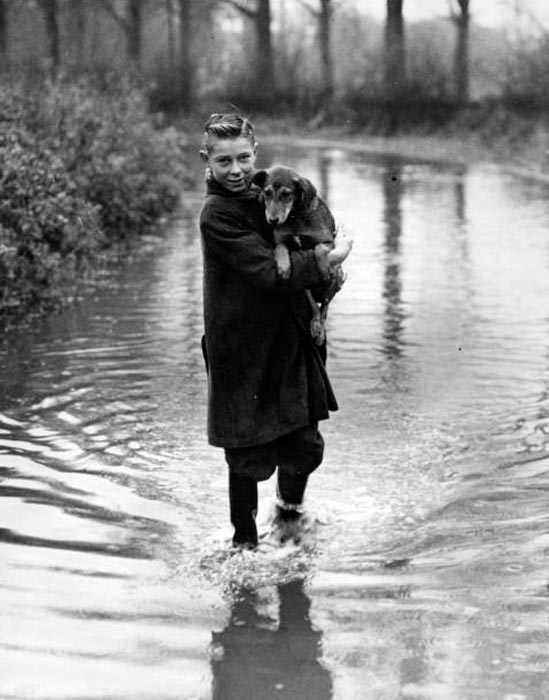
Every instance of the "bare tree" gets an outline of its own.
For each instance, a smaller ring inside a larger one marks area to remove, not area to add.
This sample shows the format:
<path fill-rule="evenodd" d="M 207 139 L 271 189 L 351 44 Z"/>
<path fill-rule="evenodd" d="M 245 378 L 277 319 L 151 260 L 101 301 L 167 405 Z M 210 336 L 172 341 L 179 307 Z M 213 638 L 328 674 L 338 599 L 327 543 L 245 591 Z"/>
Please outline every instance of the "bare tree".
<path fill-rule="evenodd" d="M 384 81 L 387 94 L 390 99 L 396 99 L 402 92 L 406 83 L 406 62 L 405 39 L 403 12 L 403 6 L 404 0 L 387 0 L 387 10 L 385 30 Z"/>
<path fill-rule="evenodd" d="M 165 0 L 165 6 L 167 26 L 168 54 L 168 64 L 170 69 L 173 69 L 175 65 L 175 46 L 176 42 L 175 35 L 175 15 L 174 0 Z"/>
<path fill-rule="evenodd" d="M 71 52 L 75 66 L 81 71 L 85 68 L 86 56 L 87 19 L 90 0 L 72 0 L 66 3 L 67 30 L 71 48 Z"/>
<path fill-rule="evenodd" d="M 180 94 L 183 108 L 188 108 L 192 102 L 194 77 L 192 47 L 191 39 L 192 35 L 192 22 L 191 18 L 192 4 L 192 0 L 179 0 L 180 45 L 180 72 L 181 76 L 180 87 Z"/>
<path fill-rule="evenodd" d="M 128 57 L 133 67 L 138 73 L 140 69 L 142 42 L 142 20 L 143 0 L 125 0 L 125 8 L 124 13 L 120 13 L 117 7 L 115 0 L 100 0 L 101 5 L 119 25 L 125 34 L 127 45 Z"/>
<path fill-rule="evenodd" d="M 451 0 L 450 10 L 452 19 L 456 25 L 457 31 L 456 45 L 454 59 L 454 69 L 455 93 L 458 103 L 463 104 L 469 100 L 469 93 L 470 89 L 469 80 L 469 70 L 470 16 L 470 0 Z"/>
<path fill-rule="evenodd" d="M 274 66 L 271 27 L 271 9 L 270 0 L 219 0 L 235 8 L 254 23 L 256 34 L 255 89 L 257 98 L 265 103 L 270 101 L 273 93 L 274 77 Z"/>
<path fill-rule="evenodd" d="M 60 43 L 59 20 L 59 9 L 57 0 L 39 0 L 39 5 L 44 17 L 45 22 L 48 46 L 48 52 L 50 63 L 51 73 L 53 77 L 57 76 L 60 65 Z"/>
<path fill-rule="evenodd" d="M 332 48 L 331 41 L 333 13 L 334 9 L 333 0 L 319 0 L 320 5 L 318 10 L 311 6 L 307 0 L 300 0 L 300 4 L 306 8 L 318 21 L 318 40 L 320 52 L 321 65 L 322 97 L 323 103 L 326 110 L 330 111 L 332 105 L 334 90 L 334 72 Z"/>
<path fill-rule="evenodd" d="M 8 32 L 8 8 L 6 0 L 0 0 L 0 70 L 3 70 L 7 66 L 8 56 L 7 38 Z"/>

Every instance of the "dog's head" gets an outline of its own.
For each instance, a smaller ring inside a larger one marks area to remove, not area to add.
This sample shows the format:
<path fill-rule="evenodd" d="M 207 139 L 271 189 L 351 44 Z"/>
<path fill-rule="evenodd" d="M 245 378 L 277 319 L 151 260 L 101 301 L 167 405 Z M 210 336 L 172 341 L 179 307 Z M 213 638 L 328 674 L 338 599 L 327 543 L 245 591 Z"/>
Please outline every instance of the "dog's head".
<path fill-rule="evenodd" d="M 300 210 L 306 211 L 318 193 L 312 183 L 291 169 L 281 166 L 275 166 L 269 169 L 257 171 L 253 176 L 251 182 L 261 189 L 265 208 L 265 213 L 267 220 L 271 225 L 275 226 L 284 224 L 292 211 L 296 212 Z"/>

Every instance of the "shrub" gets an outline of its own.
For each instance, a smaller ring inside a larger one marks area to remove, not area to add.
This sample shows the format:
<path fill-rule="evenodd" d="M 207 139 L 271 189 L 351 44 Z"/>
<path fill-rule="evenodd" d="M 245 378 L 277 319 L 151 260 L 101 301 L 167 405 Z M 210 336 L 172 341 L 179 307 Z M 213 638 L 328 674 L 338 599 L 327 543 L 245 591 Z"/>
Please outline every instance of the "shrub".
<path fill-rule="evenodd" d="M 146 101 L 137 90 L 128 89 L 119 93 L 114 100 L 111 95 L 91 90 L 87 83 L 63 87 L 51 87 L 36 114 L 36 130 L 46 140 L 50 139 L 55 150 L 62 153 L 64 162 L 69 172 L 73 173 L 80 190 L 89 201 L 99 206 L 101 224 L 108 238 L 123 239 L 139 234 L 150 227 L 164 212 L 172 210 L 177 203 L 184 174 L 180 152 L 180 137 L 174 129 L 156 131 L 147 115 Z"/>
<path fill-rule="evenodd" d="M 100 252 L 109 245 L 135 237 L 147 230 L 165 213 L 176 206 L 184 176 L 179 155 L 181 141 L 175 131 L 156 132 L 148 118 L 143 100 L 136 91 L 128 90 L 114 97 L 81 85 L 47 85 L 42 91 L 27 95 L 17 89 L 4 89 L 0 98 L 0 313 L 55 306 L 62 301 L 66 284 L 87 272 Z"/>
<path fill-rule="evenodd" d="M 4 97 L 1 104 L 0 137 L 0 309 L 11 310 L 26 308 L 39 304 L 49 306 L 60 300 L 60 283 L 74 277 L 77 270 L 82 271 L 95 252 L 103 244 L 97 209 L 78 190 L 77 184 L 66 171 L 60 158 L 52 151 L 42 145 L 36 135 L 24 125 L 25 101 L 16 101 L 7 107 Z"/>

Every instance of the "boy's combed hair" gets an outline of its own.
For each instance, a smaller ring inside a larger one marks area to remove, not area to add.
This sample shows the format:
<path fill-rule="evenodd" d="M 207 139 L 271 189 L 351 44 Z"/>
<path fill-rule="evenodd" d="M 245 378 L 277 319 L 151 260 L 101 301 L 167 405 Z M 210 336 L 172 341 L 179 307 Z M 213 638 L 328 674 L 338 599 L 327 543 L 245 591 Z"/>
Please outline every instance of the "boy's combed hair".
<path fill-rule="evenodd" d="M 228 113 L 214 113 L 209 117 L 204 126 L 204 131 L 203 142 L 206 149 L 210 148 L 209 139 L 210 135 L 219 138 L 237 138 L 241 136 L 248 138 L 253 145 L 255 142 L 255 135 L 254 128 L 251 122 L 245 117 L 236 112 L 230 112 Z"/>

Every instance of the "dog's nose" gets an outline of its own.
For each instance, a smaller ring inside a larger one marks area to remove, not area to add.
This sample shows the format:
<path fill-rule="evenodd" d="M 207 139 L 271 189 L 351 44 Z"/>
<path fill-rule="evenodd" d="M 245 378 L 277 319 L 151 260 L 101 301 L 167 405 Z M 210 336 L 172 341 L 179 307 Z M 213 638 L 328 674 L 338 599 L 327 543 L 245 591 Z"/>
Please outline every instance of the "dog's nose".
<path fill-rule="evenodd" d="M 277 225 L 279 222 L 279 217 L 269 217 L 268 222 L 272 225 Z"/>

